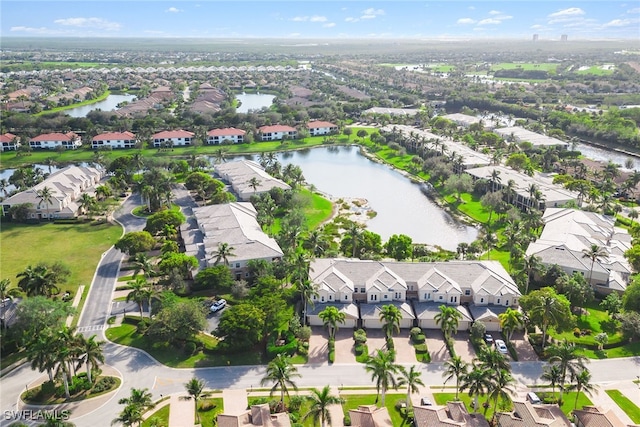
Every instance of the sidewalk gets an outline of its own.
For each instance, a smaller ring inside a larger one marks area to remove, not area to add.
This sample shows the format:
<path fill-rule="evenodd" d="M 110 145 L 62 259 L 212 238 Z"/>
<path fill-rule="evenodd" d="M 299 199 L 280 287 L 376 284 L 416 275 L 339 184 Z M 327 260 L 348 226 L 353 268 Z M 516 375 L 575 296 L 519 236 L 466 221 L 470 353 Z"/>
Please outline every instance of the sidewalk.
<path fill-rule="evenodd" d="M 72 305 L 73 308 L 77 308 L 79 304 L 83 294 L 85 286 L 81 284 L 78 288 L 73 300 Z M 74 317 L 74 315 L 72 315 L 67 317 L 65 324 L 70 327 L 73 321 Z"/>
<path fill-rule="evenodd" d="M 182 394 L 171 395 L 169 402 L 171 406 L 169 414 L 169 427 L 193 427 L 195 423 L 195 406 L 192 399 L 184 399 L 188 395 Z"/>

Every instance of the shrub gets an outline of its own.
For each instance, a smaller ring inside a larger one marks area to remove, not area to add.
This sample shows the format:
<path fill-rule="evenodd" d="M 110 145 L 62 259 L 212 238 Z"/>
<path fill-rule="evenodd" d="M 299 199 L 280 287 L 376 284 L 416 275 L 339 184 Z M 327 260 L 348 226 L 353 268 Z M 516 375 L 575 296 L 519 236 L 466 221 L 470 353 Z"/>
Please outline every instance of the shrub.
<path fill-rule="evenodd" d="M 357 356 L 361 355 L 366 348 L 367 348 L 366 345 L 362 344 L 356 344 L 354 349 L 356 356 Z"/>
<path fill-rule="evenodd" d="M 101 377 L 97 382 L 93 388 L 91 393 L 95 393 L 95 394 L 103 392 L 110 389 L 112 387 L 117 383 L 116 379 L 113 377 Z"/>
<path fill-rule="evenodd" d="M 305 401 L 305 396 L 293 395 L 289 398 L 288 408 L 289 412 L 299 412 L 302 406 L 302 405 Z"/>
<path fill-rule="evenodd" d="M 218 406 L 213 403 L 213 402 L 205 400 L 206 401 L 201 402 L 201 403 L 198 409 L 199 412 L 207 412 L 212 410 L 216 408 Z"/>
<path fill-rule="evenodd" d="M 423 344 L 418 344 L 414 345 L 415 352 L 418 354 L 423 354 L 428 352 L 427 344 L 425 343 L 421 343 Z"/>
<path fill-rule="evenodd" d="M 144 335 L 148 329 L 150 324 L 150 319 L 146 318 L 141 318 L 137 325 L 137 332 L 142 335 Z"/>
<path fill-rule="evenodd" d="M 193 355 L 196 351 L 196 345 L 193 341 L 189 341 L 185 344 L 184 349 L 184 353 L 187 355 Z"/>
<path fill-rule="evenodd" d="M 421 333 L 411 338 L 414 344 L 421 344 L 425 342 L 426 340 L 426 336 L 423 334 Z"/>
<path fill-rule="evenodd" d="M 410 331 L 410 334 L 412 338 L 417 335 L 421 334 L 422 332 L 421 328 L 417 327 L 412 327 Z"/>
<path fill-rule="evenodd" d="M 298 347 L 298 341 L 293 334 L 289 331 L 286 332 L 282 338 L 276 333 L 272 334 L 269 339 L 267 345 L 267 355 L 269 359 L 275 358 L 279 354 L 285 354 L 291 356 L 295 353 Z M 284 338 L 285 344 L 280 346 L 276 345 L 279 339 L 283 339 Z"/>
<path fill-rule="evenodd" d="M 456 355 L 454 345 L 454 339 L 452 338 L 450 338 L 446 340 L 446 345 L 451 357 L 455 357 Z"/>
<path fill-rule="evenodd" d="M 304 356 L 308 355 L 309 351 L 309 346 L 307 342 L 300 342 L 296 350 L 297 354 Z"/>
<path fill-rule="evenodd" d="M 350 415 L 348 414 L 344 416 L 343 421 L 344 426 L 351 426 L 351 422 Z"/>
<path fill-rule="evenodd" d="M 353 338 L 356 342 L 358 344 L 362 344 L 366 343 L 367 340 L 366 331 L 362 329 L 357 329 L 359 330 L 354 331 Z"/>
<path fill-rule="evenodd" d="M 296 335 L 296 337 L 300 340 L 307 341 L 309 340 L 312 333 L 312 331 L 310 327 L 306 326 L 301 328 L 300 329 Z"/>
<path fill-rule="evenodd" d="M 329 359 L 329 363 L 334 363 L 335 359 L 335 341 L 333 338 L 328 341 L 328 346 L 329 356 L 328 354 Z"/>
<path fill-rule="evenodd" d="M 395 349 L 395 345 L 392 337 L 388 337 L 386 340 L 386 348 L 391 351 L 392 351 Z"/>
<path fill-rule="evenodd" d="M 139 317 L 135 316 L 126 316 L 126 314 L 123 320 L 123 323 L 134 325 L 136 325 L 136 327 L 141 320 Z"/>

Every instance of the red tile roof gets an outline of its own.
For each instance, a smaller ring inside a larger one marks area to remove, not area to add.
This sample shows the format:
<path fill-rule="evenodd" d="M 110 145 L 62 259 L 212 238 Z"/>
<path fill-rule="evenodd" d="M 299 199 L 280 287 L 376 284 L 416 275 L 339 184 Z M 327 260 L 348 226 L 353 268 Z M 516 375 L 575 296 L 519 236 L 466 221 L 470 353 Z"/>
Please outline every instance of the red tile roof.
<path fill-rule="evenodd" d="M 91 139 L 93 141 L 116 140 L 128 140 L 135 139 L 135 134 L 126 130 L 125 132 L 107 132 L 97 135 Z"/>
<path fill-rule="evenodd" d="M 186 138 L 184 137 L 190 138 L 194 136 L 193 132 L 182 130 L 173 130 L 169 131 L 163 131 L 152 135 L 152 139 L 163 139 L 182 138 Z"/>
<path fill-rule="evenodd" d="M 294 128 L 289 126 L 283 125 L 272 125 L 270 126 L 263 126 L 258 129 L 262 133 L 287 132 L 294 132 L 297 130 Z"/>
<path fill-rule="evenodd" d="M 244 130 L 238 129 L 232 127 L 230 128 L 214 129 L 209 131 L 207 134 L 209 136 L 232 136 L 236 135 L 243 136 L 247 133 Z"/>
<path fill-rule="evenodd" d="M 30 140 L 32 141 L 71 141 L 79 138 L 77 134 L 70 132 L 66 134 L 61 133 L 52 133 L 42 134 L 35 137 Z"/>
<path fill-rule="evenodd" d="M 315 128 L 333 128 L 338 126 L 334 124 L 329 122 L 323 121 L 312 121 L 307 124 L 308 129 Z"/>
<path fill-rule="evenodd" d="M 16 135 L 9 133 L 4 133 L 6 134 L 0 135 L 0 143 L 9 143 L 13 141 L 16 136 Z"/>

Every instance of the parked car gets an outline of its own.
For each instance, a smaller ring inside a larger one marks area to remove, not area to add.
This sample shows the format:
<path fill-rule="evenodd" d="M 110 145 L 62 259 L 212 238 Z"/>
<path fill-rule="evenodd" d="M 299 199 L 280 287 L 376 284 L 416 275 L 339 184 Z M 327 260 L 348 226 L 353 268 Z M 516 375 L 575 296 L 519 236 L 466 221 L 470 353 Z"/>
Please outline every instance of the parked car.
<path fill-rule="evenodd" d="M 422 406 L 432 406 L 432 403 L 430 399 L 426 397 L 422 397 L 420 402 Z"/>
<path fill-rule="evenodd" d="M 529 392 L 528 394 L 527 392 L 527 399 L 533 404 L 539 404 L 541 403 L 541 399 L 537 396 L 537 394 L 533 392 Z"/>
<path fill-rule="evenodd" d="M 497 339 L 499 340 L 495 340 L 495 343 L 496 347 L 500 353 L 505 354 L 509 353 L 506 345 L 504 341 Z"/>
<path fill-rule="evenodd" d="M 484 339 L 486 343 L 490 345 L 491 344 L 495 341 L 494 340 L 491 334 L 486 333 L 484 336 Z"/>
<path fill-rule="evenodd" d="M 210 309 L 213 313 L 217 312 L 221 310 L 225 307 L 227 303 L 225 299 L 220 299 L 213 304 Z"/>

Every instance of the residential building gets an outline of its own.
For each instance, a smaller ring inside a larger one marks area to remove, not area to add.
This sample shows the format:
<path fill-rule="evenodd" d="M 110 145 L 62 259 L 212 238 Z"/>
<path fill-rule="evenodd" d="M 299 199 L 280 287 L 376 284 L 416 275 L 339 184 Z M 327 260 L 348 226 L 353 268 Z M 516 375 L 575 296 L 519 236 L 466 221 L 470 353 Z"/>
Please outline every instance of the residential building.
<path fill-rule="evenodd" d="M 21 145 L 17 136 L 13 134 L 7 132 L 7 133 L 0 135 L 0 151 L 4 152 L 5 151 L 15 151 Z"/>
<path fill-rule="evenodd" d="M 297 138 L 297 130 L 293 127 L 288 126 L 284 125 L 270 125 L 268 126 L 263 126 L 258 129 L 258 133 L 261 141 L 273 141 L 287 139 L 293 139 Z"/>
<path fill-rule="evenodd" d="M 291 187 L 281 180 L 273 177 L 264 170 L 264 168 L 254 161 L 244 160 L 235 161 L 217 164 L 214 168 L 215 172 L 220 179 L 230 184 L 238 199 L 242 201 L 249 201 L 251 196 L 261 194 L 269 191 L 273 188 L 280 188 L 288 191 Z"/>
<path fill-rule="evenodd" d="M 65 133 L 61 133 L 52 133 L 42 134 L 30 139 L 29 145 L 33 149 L 55 149 L 62 146 L 65 149 L 78 149 L 82 144 L 81 138 L 76 134 L 72 132 Z"/>
<path fill-rule="evenodd" d="M 562 149 L 566 149 L 569 147 L 569 143 L 555 138 L 533 132 L 523 128 L 515 126 L 512 127 L 498 128 L 493 131 L 509 142 L 521 143 L 525 141 L 531 143 L 533 147 L 539 148 L 552 147 L 557 147 Z"/>
<path fill-rule="evenodd" d="M 8 214 L 11 207 L 20 204 L 31 204 L 28 218 L 34 220 L 64 218 L 72 218 L 77 216 L 79 212 L 79 206 L 77 202 L 83 193 L 91 192 L 103 176 L 104 171 L 93 167 L 75 166 L 69 166 L 51 174 L 47 179 L 28 190 L 16 194 L 6 199 L 2 203 L 4 215 Z M 51 192 L 51 199 L 49 203 L 41 199 L 37 194 L 46 186 Z"/>
<path fill-rule="evenodd" d="M 417 115 L 420 111 L 419 109 L 401 108 L 374 107 L 364 110 L 361 114 L 362 116 L 371 115 L 378 115 L 387 114 L 391 116 L 413 116 Z"/>
<path fill-rule="evenodd" d="M 217 415 L 217 427 L 248 427 L 252 426 L 275 427 L 291 427 L 291 423 L 289 415 L 287 412 L 271 414 L 270 409 L 268 404 L 262 404 L 260 405 L 252 405 L 250 409 L 238 415 L 220 414 Z"/>
<path fill-rule="evenodd" d="M 564 186 L 553 183 L 554 174 L 548 174 L 536 172 L 531 176 L 504 166 L 498 165 L 480 167 L 464 170 L 474 180 L 483 179 L 490 183 L 494 192 L 509 187 L 514 192 L 510 202 L 518 208 L 524 211 L 532 206 L 542 210 L 548 207 L 561 207 L 570 202 L 578 202 L 578 193 L 568 190 Z M 496 180 L 492 177 L 497 175 Z"/>
<path fill-rule="evenodd" d="M 244 130 L 238 129 L 232 127 L 230 128 L 214 129 L 209 131 L 207 134 L 207 145 L 218 145 L 228 142 L 234 144 L 240 144 L 244 142 L 244 137 L 246 133 Z"/>
<path fill-rule="evenodd" d="M 570 275 L 577 273 L 583 275 L 598 292 L 609 293 L 613 291 L 624 292 L 629 281 L 632 269 L 624 254 L 632 245 L 632 238 L 626 230 L 615 226 L 615 219 L 598 213 L 566 208 L 547 208 L 543 214 L 544 228 L 539 238 L 528 246 L 526 256 L 535 255 L 541 258 L 541 262 L 548 267 L 558 265 L 565 272 Z M 593 244 L 605 251 L 606 256 L 600 256 L 594 261 L 584 253 L 590 251 Z"/>
<path fill-rule="evenodd" d="M 176 146 L 188 146 L 192 145 L 192 141 L 194 136 L 194 132 L 186 131 L 181 129 L 177 130 L 163 131 L 152 135 L 153 147 L 160 148 L 170 148 Z"/>
<path fill-rule="evenodd" d="M 435 321 L 441 304 L 453 306 L 463 315 L 458 325 L 461 330 L 468 329 L 474 320 L 473 310 L 482 315 L 488 330 L 500 330 L 498 315 L 510 307 L 517 307 L 520 293 L 516 284 L 498 261 L 459 261 L 424 263 L 396 262 L 332 258 L 316 259 L 311 263 L 310 278 L 318 294 L 313 296 L 314 308 L 308 315 L 309 324 L 323 324 L 317 316 L 324 304 L 337 304 L 343 311 L 353 313 L 352 304 L 358 304 L 360 326 L 376 328 L 382 327 L 378 317 L 382 305 L 395 304 L 403 314 L 402 328 L 409 328 L 415 324 L 424 328 L 439 328 Z"/>
<path fill-rule="evenodd" d="M 414 406 L 414 423 L 415 427 L 489 427 L 487 420 L 481 414 L 469 414 L 463 402 L 447 402 L 446 406 Z"/>
<path fill-rule="evenodd" d="M 335 134 L 338 132 L 338 127 L 334 124 L 329 122 L 323 121 L 313 121 L 306 124 L 311 137 L 312 136 Z"/>
<path fill-rule="evenodd" d="M 496 418 L 498 427 L 530 427 L 534 426 L 538 427 L 572 427 L 570 422 L 564 414 L 558 405 L 554 405 L 532 404 L 528 401 L 523 401 L 513 400 L 513 406 L 514 408 L 512 412 L 498 412 Z"/>
<path fill-rule="evenodd" d="M 575 424 L 575 427 L 627 427 L 612 410 L 607 411 L 606 413 L 600 408 L 592 406 L 584 406 L 582 410 L 574 410 L 573 412 Z"/>
<path fill-rule="evenodd" d="M 381 407 L 379 408 L 375 405 L 360 405 L 357 409 L 349 410 L 349 414 L 352 427 L 394 427 L 390 417 L 390 416 L 386 407 Z"/>
<path fill-rule="evenodd" d="M 112 149 L 125 148 L 135 148 L 137 143 L 136 135 L 126 130 L 125 132 L 107 132 L 99 134 L 92 138 L 92 149 L 102 149 L 108 147 Z"/>
<path fill-rule="evenodd" d="M 489 130 L 493 129 L 493 122 L 487 122 L 482 119 L 478 117 L 459 113 L 454 113 L 441 116 L 444 118 L 452 121 L 459 126 L 466 128 L 470 127 L 473 124 L 482 124 L 484 130 Z"/>
<path fill-rule="evenodd" d="M 239 280 L 249 276 L 247 263 L 252 260 L 264 260 L 273 262 L 281 260 L 283 253 L 277 242 L 266 234 L 256 220 L 257 212 L 251 203 L 243 202 L 227 203 L 194 208 L 193 212 L 197 223 L 197 229 L 181 229 L 182 236 L 185 241 L 186 252 L 190 255 L 204 257 L 200 266 L 212 266 L 225 260 L 217 260 L 217 252 L 220 244 L 227 243 L 232 249 L 232 254 L 227 260 L 234 277 Z M 197 247 L 202 245 L 202 250 Z"/>

